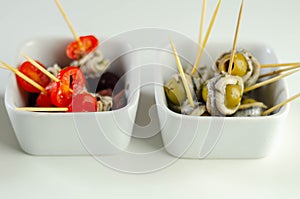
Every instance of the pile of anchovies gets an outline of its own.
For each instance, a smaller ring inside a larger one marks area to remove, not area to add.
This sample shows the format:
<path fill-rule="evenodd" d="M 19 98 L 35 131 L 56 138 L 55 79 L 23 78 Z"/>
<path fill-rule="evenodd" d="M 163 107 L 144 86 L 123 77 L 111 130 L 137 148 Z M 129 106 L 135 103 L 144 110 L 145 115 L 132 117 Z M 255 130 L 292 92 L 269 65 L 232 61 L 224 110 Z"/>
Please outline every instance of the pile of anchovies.
<path fill-rule="evenodd" d="M 179 73 L 174 75 L 164 84 L 164 88 L 168 104 L 168 106 L 171 110 L 181 114 L 199 116 L 237 116 L 241 117 L 252 116 L 260 116 L 268 107 L 262 102 L 258 101 L 244 93 L 244 88 L 254 85 L 258 81 L 260 73 L 260 64 L 256 58 L 248 51 L 244 49 L 241 49 L 236 51 L 234 58 L 232 70 L 230 74 L 228 72 L 231 52 L 224 53 L 217 59 L 212 67 L 203 66 L 205 70 L 198 70 L 196 74 L 192 76 L 192 66 L 185 66 L 185 76 L 193 96 L 194 106 L 190 104 L 187 98 L 182 79 Z"/>

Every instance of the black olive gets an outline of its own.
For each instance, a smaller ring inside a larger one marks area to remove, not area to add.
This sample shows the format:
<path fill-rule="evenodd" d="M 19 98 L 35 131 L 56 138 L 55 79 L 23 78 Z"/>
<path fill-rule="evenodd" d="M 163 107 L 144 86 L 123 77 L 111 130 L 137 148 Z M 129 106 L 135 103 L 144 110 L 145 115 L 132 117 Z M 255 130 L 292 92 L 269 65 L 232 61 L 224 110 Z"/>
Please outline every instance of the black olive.
<path fill-rule="evenodd" d="M 97 87 L 96 92 L 97 92 L 101 90 L 107 89 L 111 89 L 113 90 L 119 79 L 119 77 L 118 77 L 114 74 L 110 72 L 106 72 L 100 77 Z"/>

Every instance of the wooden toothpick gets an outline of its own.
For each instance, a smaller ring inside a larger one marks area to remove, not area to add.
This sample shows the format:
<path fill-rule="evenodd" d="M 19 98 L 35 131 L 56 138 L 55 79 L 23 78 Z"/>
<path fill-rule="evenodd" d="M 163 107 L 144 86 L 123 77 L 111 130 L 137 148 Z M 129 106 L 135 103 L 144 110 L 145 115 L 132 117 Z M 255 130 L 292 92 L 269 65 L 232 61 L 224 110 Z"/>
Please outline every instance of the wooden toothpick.
<path fill-rule="evenodd" d="M 298 66 L 293 66 L 279 70 L 271 71 L 271 72 L 260 75 L 259 78 L 262 78 L 274 75 L 280 74 L 280 73 L 288 71 L 293 70 L 300 67 L 300 65 L 296 65 Z"/>
<path fill-rule="evenodd" d="M 55 0 L 55 2 L 60 11 L 64 18 L 66 22 L 74 37 L 77 42 L 78 42 L 79 46 L 82 46 L 82 43 L 79 38 L 72 24 L 63 8 L 59 0 Z"/>
<path fill-rule="evenodd" d="M 60 82 L 60 80 L 48 71 L 38 63 L 34 60 L 32 59 L 28 56 L 24 54 L 21 54 L 24 58 L 36 67 L 42 72 L 46 75 L 51 79 L 56 82 Z M 73 93 L 73 89 L 69 88 L 69 91 Z"/>
<path fill-rule="evenodd" d="M 24 111 L 39 112 L 67 112 L 68 110 L 68 108 L 66 107 L 18 107 L 20 108 L 16 108 L 16 110 Z"/>
<path fill-rule="evenodd" d="M 213 16 L 211 20 L 207 31 L 204 39 L 201 45 L 201 48 L 198 54 L 192 70 L 192 75 L 195 75 L 196 72 L 199 64 L 206 45 L 210 34 L 215 21 L 217 15 L 221 4 L 222 0 L 219 0 L 216 8 L 214 12 Z"/>
<path fill-rule="evenodd" d="M 277 67 L 292 66 L 296 66 L 300 65 L 300 62 L 296 62 L 292 63 L 282 63 L 268 64 L 264 64 L 260 65 L 260 68 L 270 68 Z"/>
<path fill-rule="evenodd" d="M 280 103 L 279 104 L 272 107 L 262 113 L 262 116 L 264 116 L 268 115 L 274 111 L 280 108 L 290 102 L 300 97 L 300 93 L 297 94 L 286 100 Z"/>
<path fill-rule="evenodd" d="M 245 104 L 241 104 L 238 108 L 238 110 L 246 109 L 249 108 L 257 106 L 265 108 L 266 108 L 268 107 L 261 102 L 252 102 L 254 103 Z"/>
<path fill-rule="evenodd" d="M 42 66 L 34 60 L 30 58 L 30 57 L 26 55 L 21 53 L 22 56 L 33 65 L 46 75 L 51 79 L 56 82 L 59 82 L 60 80 L 48 71 Z"/>
<path fill-rule="evenodd" d="M 244 4 L 244 0 L 242 0 L 242 2 L 240 8 L 238 19 L 237 25 L 236 27 L 234 41 L 231 53 L 229 65 L 228 72 L 230 75 L 232 71 L 233 64 L 236 48 L 238 36 L 240 24 L 243 8 Z"/>
<path fill-rule="evenodd" d="M 172 40 L 170 38 L 170 41 L 174 55 L 178 68 L 178 70 L 182 79 L 183 84 L 187 95 L 188 100 L 191 106 L 193 107 L 195 106 L 191 92 L 189 88 L 189 86 L 184 73 L 181 62 L 178 56 L 178 54 L 176 50 L 175 46 Z"/>
<path fill-rule="evenodd" d="M 45 89 L 40 85 L 21 72 L 17 69 L 11 66 L 3 61 L 0 62 L 3 64 L 4 68 L 5 67 L 13 72 L 27 82 L 42 92 L 45 93 Z"/>
<path fill-rule="evenodd" d="M 271 83 L 272 83 L 281 79 L 295 73 L 299 71 L 300 69 L 296 70 L 295 70 L 285 74 L 281 75 L 275 77 L 262 82 L 260 82 L 251 86 L 248 87 L 244 89 L 244 93 L 251 91 L 255 89 Z"/>
<path fill-rule="evenodd" d="M 203 36 L 203 32 L 205 19 L 206 9 L 207 0 L 203 0 L 202 9 L 200 24 L 199 34 L 198 41 L 198 51 L 200 50 L 202 42 Z"/>

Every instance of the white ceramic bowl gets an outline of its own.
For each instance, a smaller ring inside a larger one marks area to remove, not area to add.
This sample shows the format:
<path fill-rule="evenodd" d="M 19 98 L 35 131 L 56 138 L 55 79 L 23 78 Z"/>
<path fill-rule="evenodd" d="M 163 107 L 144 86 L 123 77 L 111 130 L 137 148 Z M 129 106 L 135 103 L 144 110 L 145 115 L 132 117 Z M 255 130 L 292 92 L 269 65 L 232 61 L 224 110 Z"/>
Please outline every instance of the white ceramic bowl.
<path fill-rule="evenodd" d="M 204 117 L 182 115 L 171 111 L 167 106 L 163 85 L 172 75 L 177 72 L 177 68 L 174 57 L 171 51 L 169 52 L 160 53 L 160 62 L 162 65 L 157 67 L 155 82 L 155 96 L 163 141 L 167 151 L 174 156 L 184 158 L 260 158 L 266 156 L 270 151 L 276 136 L 281 130 L 281 126 L 288 113 L 289 104 L 282 108 L 274 114 L 269 116 L 255 117 L 218 117 L 202 116 Z M 288 89 L 285 79 L 256 90 L 256 96 L 262 101 L 270 107 L 283 101 L 288 98 Z M 248 50 L 262 63 L 276 63 L 277 59 L 273 51 L 267 46 L 260 43 L 248 43 L 239 45 Z M 197 45 L 192 41 L 185 38 L 174 40 L 178 53 L 181 57 L 183 64 L 189 63 L 193 64 L 196 56 Z M 209 44 L 203 56 L 201 63 L 212 66 L 214 60 L 224 52 L 230 50 L 232 44 L 228 43 L 214 43 Z M 170 50 L 169 46 L 165 48 Z"/>
<path fill-rule="evenodd" d="M 40 155 L 84 155 L 91 154 L 96 155 L 113 154 L 124 150 L 129 144 L 133 127 L 139 99 L 139 71 L 133 69 L 134 59 L 125 53 L 131 49 L 129 44 L 123 41 L 111 38 L 100 42 L 100 48 L 106 58 L 110 59 L 112 65 L 108 70 L 120 76 L 126 89 L 127 105 L 121 109 L 105 112 L 81 113 L 44 113 L 33 112 L 17 111 L 15 107 L 21 107 L 26 106 L 27 102 L 26 92 L 17 85 L 15 75 L 11 75 L 5 95 L 5 105 L 14 130 L 18 140 L 23 150 L 29 154 Z M 39 38 L 28 42 L 20 48 L 20 52 L 40 61 L 46 66 L 50 66 L 55 63 L 65 66 L 70 63 L 65 54 L 65 49 L 67 45 L 71 40 L 67 38 Z M 18 55 L 17 61 L 16 65 L 20 64 L 23 59 Z"/>

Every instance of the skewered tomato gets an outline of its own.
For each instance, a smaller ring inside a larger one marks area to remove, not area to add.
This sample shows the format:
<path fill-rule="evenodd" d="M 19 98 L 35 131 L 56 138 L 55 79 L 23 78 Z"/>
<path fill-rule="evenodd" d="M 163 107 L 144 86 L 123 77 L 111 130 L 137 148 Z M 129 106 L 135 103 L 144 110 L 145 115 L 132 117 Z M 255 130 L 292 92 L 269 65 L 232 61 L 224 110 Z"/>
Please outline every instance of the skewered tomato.
<path fill-rule="evenodd" d="M 47 93 L 45 93 L 41 92 L 37 98 L 36 101 L 37 106 L 40 107 L 52 107 L 52 101 L 51 103 L 50 95 Z"/>
<path fill-rule="evenodd" d="M 67 55 L 70 59 L 77 60 L 81 58 L 87 54 L 93 51 L 97 48 L 99 43 L 97 38 L 92 35 L 87 35 L 89 36 L 83 36 L 79 37 L 80 43 L 77 41 L 75 41 L 69 44 L 66 51 Z"/>
<path fill-rule="evenodd" d="M 72 112 L 96 112 L 98 106 L 96 98 L 92 95 L 88 93 L 80 93 L 82 94 L 75 95 L 72 100 L 72 103 L 68 106 L 69 110 L 67 111 Z"/>
<path fill-rule="evenodd" d="M 51 95 L 50 95 L 53 89 L 55 89 L 54 87 L 56 86 L 56 82 L 50 82 L 50 84 L 45 88 L 46 92 L 45 93 L 41 92 L 37 98 L 36 101 L 37 106 L 40 107 L 52 107 L 53 105 L 51 99 Z"/>
<path fill-rule="evenodd" d="M 86 82 L 85 77 L 83 73 L 78 67 L 73 66 L 69 66 L 65 68 L 64 68 L 57 74 L 57 78 L 60 80 L 61 84 L 62 84 L 69 87 L 73 90 L 74 94 L 77 94 L 83 90 Z"/>
<path fill-rule="evenodd" d="M 19 66 L 19 71 L 21 72 L 37 83 L 43 87 L 45 87 L 49 84 L 50 80 L 50 78 L 43 73 L 28 61 L 26 61 Z M 38 93 L 41 91 L 39 90 L 18 76 L 16 76 L 16 78 L 18 82 L 18 84 L 28 92 L 34 93 Z M 41 63 L 37 61 L 39 64 L 45 68 Z"/>
<path fill-rule="evenodd" d="M 67 107 L 72 101 L 73 94 L 74 95 L 81 93 L 85 86 L 85 79 L 84 75 L 78 67 L 70 66 L 63 69 L 58 73 L 57 77 L 60 81 L 59 82 L 55 82 L 53 87 L 51 89 L 50 95 L 52 103 L 56 106 L 59 107 Z"/>

